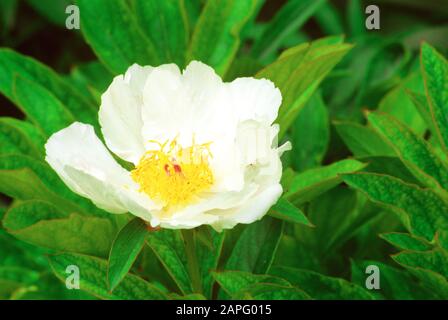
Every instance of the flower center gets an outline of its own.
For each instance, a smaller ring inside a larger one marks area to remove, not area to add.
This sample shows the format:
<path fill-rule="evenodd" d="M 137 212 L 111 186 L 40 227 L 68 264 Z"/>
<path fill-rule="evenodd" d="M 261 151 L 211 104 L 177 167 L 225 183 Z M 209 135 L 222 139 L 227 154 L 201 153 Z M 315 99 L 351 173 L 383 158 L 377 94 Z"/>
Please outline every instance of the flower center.
<path fill-rule="evenodd" d="M 150 150 L 145 153 L 138 164 L 135 169 L 131 171 L 131 176 L 140 186 L 140 191 L 145 192 L 151 199 L 161 201 L 164 205 L 164 210 L 168 211 L 173 208 L 177 208 L 193 202 L 198 194 L 210 188 L 214 181 L 213 174 L 209 166 L 208 160 L 212 156 L 209 147 L 210 143 L 204 144 L 195 144 L 194 139 L 192 145 L 187 148 L 182 148 L 175 139 L 169 143 L 165 142 L 164 144 L 154 141 L 150 142 L 157 144 L 159 148 L 155 150 Z"/>

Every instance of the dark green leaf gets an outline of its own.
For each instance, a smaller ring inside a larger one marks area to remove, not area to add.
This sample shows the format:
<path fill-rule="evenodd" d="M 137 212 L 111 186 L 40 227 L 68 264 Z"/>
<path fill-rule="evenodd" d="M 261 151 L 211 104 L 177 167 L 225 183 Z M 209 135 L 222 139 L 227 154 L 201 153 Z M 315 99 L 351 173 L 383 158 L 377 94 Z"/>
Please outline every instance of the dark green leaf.
<path fill-rule="evenodd" d="M 225 269 L 251 272 L 256 273 L 265 273 L 269 270 L 275 255 L 276 250 L 282 234 L 283 224 L 279 220 L 268 217 L 264 217 L 262 220 L 251 224 L 246 227 L 235 245 L 227 262 Z"/>
<path fill-rule="evenodd" d="M 183 294 L 192 293 L 191 280 L 186 266 L 187 264 L 182 234 L 177 230 L 170 230 L 166 229 L 149 233 L 147 239 L 147 243 L 163 265 Z"/>
<path fill-rule="evenodd" d="M 119 231 L 112 245 L 109 257 L 108 268 L 108 284 L 111 291 L 116 287 L 129 271 L 137 256 L 141 250 L 144 244 L 145 238 L 148 232 L 146 223 L 142 220 L 138 218 L 134 218 Z"/>
<path fill-rule="evenodd" d="M 107 261 L 102 259 L 78 254 L 61 254 L 48 257 L 54 272 L 58 278 L 65 282 L 67 277 L 66 268 L 71 265 L 79 266 L 80 274 L 80 289 L 90 293 L 102 299 L 125 300 L 160 300 L 167 299 L 167 296 L 156 287 L 141 278 L 131 274 L 126 275 L 122 282 L 116 288 L 112 294 L 108 289 L 107 282 Z"/>
<path fill-rule="evenodd" d="M 368 291 L 357 285 L 349 282 L 341 278 L 336 278 L 327 276 L 311 271 L 310 271 L 287 267 L 272 267 L 271 274 L 284 278 L 292 284 L 302 289 L 313 298 L 318 299 L 365 299 L 369 300 L 374 298 Z"/>

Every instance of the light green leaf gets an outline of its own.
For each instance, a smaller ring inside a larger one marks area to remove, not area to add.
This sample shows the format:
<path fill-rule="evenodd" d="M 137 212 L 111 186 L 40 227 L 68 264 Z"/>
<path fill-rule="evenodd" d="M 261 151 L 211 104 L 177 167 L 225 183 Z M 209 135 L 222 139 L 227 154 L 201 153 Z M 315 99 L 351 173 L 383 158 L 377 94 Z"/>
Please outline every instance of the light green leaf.
<path fill-rule="evenodd" d="M 108 219 L 103 218 L 91 217 L 74 213 L 68 215 L 49 203 L 38 201 L 26 201 L 14 206 L 6 213 L 2 223 L 9 233 L 22 240 L 32 244 L 55 250 L 83 253 L 103 257 L 107 257 L 116 229 Z"/>
<path fill-rule="evenodd" d="M 35 153 L 39 156 L 43 156 L 45 152 L 44 151 L 45 138 L 43 134 L 34 126 L 28 122 L 14 118 L 2 117 L 0 120 L 0 125 L 5 125 L 6 127 L 11 128 L 16 131 L 30 144 L 29 148 L 32 149 L 27 152 Z"/>
<path fill-rule="evenodd" d="M 404 251 L 392 257 L 398 263 L 409 270 L 421 280 L 422 284 L 428 288 L 432 294 L 437 295 L 439 299 L 448 299 L 448 283 L 447 279 L 448 275 L 448 253 L 442 249 L 438 248 L 433 250 L 425 252 Z"/>
<path fill-rule="evenodd" d="M 281 221 L 266 216 L 260 221 L 248 225 L 244 230 L 236 243 L 226 264 L 225 270 L 234 270 L 251 272 L 256 273 L 266 273 L 269 269 L 275 256 L 275 253 L 282 234 L 283 224 Z"/>
<path fill-rule="evenodd" d="M 47 91 L 63 104 L 71 114 L 76 115 L 76 118 L 82 122 L 97 125 L 97 114 L 98 110 L 96 106 L 92 104 L 90 100 L 77 91 L 75 87 L 65 81 L 51 69 L 35 60 L 29 57 L 20 54 L 3 47 L 0 51 L 0 92 L 17 104 L 14 86 L 17 76 L 34 83 L 33 87 L 39 86 Z"/>
<path fill-rule="evenodd" d="M 441 159 L 439 157 L 428 143 L 392 117 L 386 114 L 374 113 L 370 113 L 368 116 L 369 121 L 372 125 L 394 149 L 408 169 L 425 185 L 432 188 L 442 194 L 447 193 L 442 188 L 448 189 L 448 164 Z"/>
<path fill-rule="evenodd" d="M 252 55 L 262 60 L 264 59 L 277 50 L 281 45 L 282 40 L 290 34 L 297 31 L 320 7 L 325 1 L 323 0 L 288 0 L 270 21 L 260 38 L 252 47 Z"/>
<path fill-rule="evenodd" d="M 61 281 L 65 282 L 67 277 L 66 268 L 70 265 L 75 265 L 79 267 L 80 273 L 80 289 L 92 294 L 102 299 L 125 300 L 160 300 L 167 299 L 167 296 L 159 289 L 155 286 L 147 282 L 141 278 L 131 274 L 127 274 L 112 294 L 108 289 L 106 278 L 107 278 L 107 261 L 105 260 L 85 255 L 75 254 L 61 254 L 48 257 L 50 264 L 55 274 Z"/>
<path fill-rule="evenodd" d="M 142 65 L 158 65 L 160 61 L 157 51 L 154 45 L 144 34 L 131 11 L 126 1 L 122 0 L 115 1 L 112 6 L 108 0 L 76 0 L 80 10 L 81 30 L 86 40 L 92 48 L 100 60 L 115 74 L 122 74 L 134 63 Z"/>
<path fill-rule="evenodd" d="M 423 43 L 421 49 L 421 64 L 427 96 L 431 111 L 434 120 L 438 135 L 443 144 L 444 150 L 448 151 L 448 118 L 446 115 L 448 112 L 448 61 L 430 45 Z"/>
<path fill-rule="evenodd" d="M 346 173 L 355 172 L 365 167 L 365 164 L 355 160 L 347 159 L 339 161 L 327 166 L 308 170 L 302 173 L 297 174 L 292 180 L 290 184 L 286 187 L 285 196 L 287 199 L 295 204 L 302 203 L 309 201 L 339 184 L 342 181 L 339 175 Z"/>
<path fill-rule="evenodd" d="M 280 125 L 280 130 L 279 137 L 282 138 L 284 134 L 306 103 L 311 97 L 320 83 L 333 68 L 351 48 L 351 45 L 343 44 L 320 46 L 307 45 L 305 44 L 289 49 L 289 53 L 283 54 L 280 58 L 257 73 L 255 77 L 271 79 L 281 91 L 283 99 L 282 105 L 279 110 L 279 115 L 277 121 Z"/>
<path fill-rule="evenodd" d="M 281 197 L 274 206 L 270 209 L 269 214 L 271 216 L 278 219 L 283 220 L 287 222 L 303 224 L 308 226 L 312 226 L 312 224 L 301 210 L 286 199 Z"/>
<path fill-rule="evenodd" d="M 187 265 L 183 238 L 179 230 L 174 230 L 162 229 L 162 230 L 149 233 L 146 242 L 153 251 L 183 294 L 187 294 L 192 293 L 191 281 L 186 265 Z"/>
<path fill-rule="evenodd" d="M 21 154 L 28 155 L 33 157 L 37 157 L 42 156 L 41 148 L 38 149 L 22 130 L 16 126 L 11 122 L 4 118 L 0 118 L 0 154 Z"/>
<path fill-rule="evenodd" d="M 411 129 L 420 136 L 424 134 L 427 128 L 427 126 L 418 109 L 411 99 L 408 93 L 409 90 L 413 90 L 419 92 L 424 92 L 422 77 L 418 74 L 412 74 L 401 82 L 401 83 L 385 95 L 381 100 L 379 104 L 378 110 L 387 113 Z"/>
<path fill-rule="evenodd" d="M 184 0 L 165 1 L 153 0 L 133 0 L 132 4 L 141 28 L 154 45 L 162 57 L 160 62 L 169 63 L 175 62 L 180 67 L 184 66 L 185 53 L 189 39 L 189 33 L 188 18 Z"/>
<path fill-rule="evenodd" d="M 423 237 L 431 242 L 437 229 L 443 229 L 448 227 L 448 216 L 444 213 L 448 212 L 448 205 L 439 198 L 433 191 L 426 189 L 422 189 L 414 185 L 405 183 L 399 179 L 389 176 L 367 173 L 344 174 L 343 179 L 349 185 L 362 191 L 368 195 L 371 200 L 390 208 L 394 208 L 404 221 L 403 222 L 414 235 Z"/>
<path fill-rule="evenodd" d="M 257 0 L 217 0 L 213 1 L 207 1 L 197 23 L 193 33 L 187 55 L 187 60 L 199 60 L 213 67 L 218 74 L 224 75 L 229 67 L 240 45 L 240 33 L 242 29 L 256 11 Z"/>
<path fill-rule="evenodd" d="M 364 299 L 368 300 L 373 299 L 373 296 L 367 291 L 361 287 L 344 279 L 331 277 L 320 274 L 316 272 L 287 267 L 274 266 L 270 272 L 270 274 L 275 275 L 287 280 L 292 284 L 302 289 L 314 299 Z"/>
<path fill-rule="evenodd" d="M 22 200 L 43 200 L 51 203 L 57 206 L 61 210 L 65 212 L 86 212 L 101 217 L 109 217 L 111 215 L 96 207 L 91 201 L 72 193 L 67 187 L 50 167 L 43 162 L 31 158 L 26 156 L 16 155 L 10 155 L 8 156 L 0 156 L 0 192 L 17 199 Z"/>
<path fill-rule="evenodd" d="M 15 100 L 18 106 L 36 126 L 40 128 L 44 134 L 48 137 L 55 132 L 68 126 L 75 121 L 75 117 L 65 107 L 53 94 L 43 87 L 31 81 L 27 80 L 20 76 L 16 76 L 14 84 L 14 92 Z"/>
<path fill-rule="evenodd" d="M 119 231 L 112 245 L 109 257 L 108 266 L 108 284 L 111 291 L 115 288 L 129 271 L 142 248 L 144 244 L 145 238 L 148 232 L 146 223 L 139 218 L 134 218 Z"/>
<path fill-rule="evenodd" d="M 403 250 L 424 251 L 431 249 L 430 244 L 423 239 L 404 233 L 393 232 L 391 233 L 380 234 L 380 237 L 396 247 Z"/>

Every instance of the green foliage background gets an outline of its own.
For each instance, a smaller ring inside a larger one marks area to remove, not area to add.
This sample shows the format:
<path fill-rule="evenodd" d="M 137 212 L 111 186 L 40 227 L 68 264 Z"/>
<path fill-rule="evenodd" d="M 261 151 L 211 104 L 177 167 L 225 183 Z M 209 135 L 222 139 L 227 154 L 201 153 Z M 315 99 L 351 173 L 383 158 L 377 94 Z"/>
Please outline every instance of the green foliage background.
<path fill-rule="evenodd" d="M 448 299 L 448 61 L 448 7 L 445 0 L 377 1 L 381 11 L 381 31 L 365 29 L 365 1 L 290 0 L 286 1 L 242 0 L 77 0 L 81 15 L 81 31 L 65 30 L 65 9 L 70 0 L 1 0 L 0 9 L 0 175 L 0 271 L 0 299 L 406 299 Z M 291 141 L 294 149 L 284 155 L 283 196 L 263 220 L 218 234 L 207 226 L 190 231 L 168 230 L 148 231 L 143 222 L 128 215 L 110 215 L 69 190 L 44 161 L 44 144 L 50 135 L 76 120 L 92 124 L 100 135 L 97 114 L 100 97 L 115 75 L 122 73 L 133 63 L 152 65 L 174 62 L 183 68 L 193 58 L 211 65 L 227 82 L 244 75 L 271 79 L 282 92 L 283 100 L 278 119 L 281 139 Z M 67 290 L 64 285 L 69 264 L 80 266 L 81 290 Z M 366 290 L 366 266 L 377 265 L 381 273 L 381 290 Z"/>

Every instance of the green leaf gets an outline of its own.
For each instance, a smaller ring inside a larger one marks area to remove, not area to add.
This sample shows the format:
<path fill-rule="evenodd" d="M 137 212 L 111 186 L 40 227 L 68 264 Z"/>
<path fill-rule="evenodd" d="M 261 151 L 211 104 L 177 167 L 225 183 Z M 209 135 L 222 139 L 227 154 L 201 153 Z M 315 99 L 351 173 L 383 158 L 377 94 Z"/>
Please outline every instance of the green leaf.
<path fill-rule="evenodd" d="M 420 279 L 423 285 L 429 289 L 431 293 L 437 295 L 439 299 L 448 299 L 448 283 L 447 279 L 448 275 L 448 253 L 442 249 L 438 248 L 430 251 L 422 252 L 404 251 L 392 257 L 398 263 L 409 270 Z"/>
<path fill-rule="evenodd" d="M 427 126 L 421 114 L 409 95 L 407 91 L 412 90 L 419 92 L 424 92 L 422 77 L 418 74 L 412 74 L 401 82 L 401 83 L 384 96 L 381 100 L 379 104 L 378 110 L 385 112 L 392 116 L 396 119 L 410 128 L 421 137 L 425 133 Z"/>
<path fill-rule="evenodd" d="M 275 256 L 279 241 L 282 234 L 283 224 L 281 221 L 268 217 L 264 217 L 262 220 L 251 224 L 246 227 L 237 241 L 226 264 L 225 270 L 236 270 L 257 273 L 266 273 L 269 269 Z"/>
<path fill-rule="evenodd" d="M 284 134 L 306 103 L 311 97 L 320 83 L 333 68 L 351 48 L 351 45 L 343 44 L 316 46 L 312 44 L 304 44 L 290 49 L 277 60 L 260 71 L 256 75 L 257 78 L 267 78 L 274 82 L 276 86 L 280 89 L 283 99 L 282 105 L 279 110 L 279 115 L 277 121 L 280 125 L 280 130 L 279 137 L 282 138 Z"/>
<path fill-rule="evenodd" d="M 344 24 L 337 9 L 335 7 L 331 2 L 326 1 L 318 11 L 316 11 L 315 18 L 320 27 L 325 34 L 336 35 L 343 34 L 345 29 Z"/>
<path fill-rule="evenodd" d="M 107 261 L 102 259 L 78 254 L 61 254 L 49 256 L 49 262 L 54 272 L 61 281 L 65 282 L 67 277 L 66 268 L 71 265 L 78 266 L 80 271 L 80 289 L 90 293 L 102 299 L 125 300 L 156 300 L 167 299 L 167 296 L 155 286 L 147 282 L 141 278 L 131 274 L 126 275 L 125 277 L 112 293 L 108 290 L 106 278 L 107 278 Z"/>
<path fill-rule="evenodd" d="M 240 292 L 235 297 L 236 300 L 242 299 L 251 300 L 309 300 L 310 298 L 305 292 L 296 287 L 265 283 L 256 283 L 246 288 Z"/>
<path fill-rule="evenodd" d="M 252 55 L 262 60 L 277 50 L 281 45 L 282 40 L 290 34 L 298 30 L 321 6 L 326 1 L 320 0 L 288 0 L 270 21 L 260 38 L 252 47 Z"/>
<path fill-rule="evenodd" d="M 148 234 L 146 242 L 153 251 L 165 268 L 183 294 L 187 294 L 192 293 L 191 281 L 186 265 L 187 265 L 184 245 L 182 236 L 179 230 L 173 230 L 163 229 Z"/>
<path fill-rule="evenodd" d="M 152 42 L 162 57 L 160 62 L 169 63 L 175 62 L 180 67 L 184 66 L 185 53 L 189 39 L 189 33 L 188 18 L 185 6 L 185 2 L 182 0 L 167 1 L 151 0 L 133 0 L 132 4 L 141 28 Z"/>
<path fill-rule="evenodd" d="M 290 153 L 291 161 L 294 169 L 299 172 L 310 168 L 319 166 L 322 162 L 328 147 L 330 137 L 329 116 L 327 109 L 320 93 L 318 91 L 304 107 L 295 120 L 291 128 L 290 140 L 293 146 L 297 146 L 294 151 Z"/>
<path fill-rule="evenodd" d="M 305 246 L 305 250 L 310 250 L 312 254 L 320 259 L 325 259 L 333 252 L 356 234 L 369 221 L 377 215 L 377 210 L 373 210 L 366 205 L 366 197 L 360 194 L 355 191 L 342 186 L 340 186 L 314 199 L 308 206 L 308 216 L 316 228 L 295 227 L 295 234 L 301 245 Z"/>
<path fill-rule="evenodd" d="M 403 163 L 400 159 L 396 157 L 385 156 L 375 156 L 371 157 L 363 157 L 358 159 L 364 163 L 368 163 L 367 167 L 362 171 L 381 174 L 393 176 L 402 180 L 409 183 L 415 184 L 421 187 L 421 184 Z"/>
<path fill-rule="evenodd" d="M 423 268 L 438 273 L 444 277 L 448 279 L 448 254 L 445 250 L 438 248 L 430 251 L 422 252 L 405 251 L 393 256 L 393 259 L 402 265 L 406 267 Z"/>
<path fill-rule="evenodd" d="M 20 108 L 35 125 L 41 129 L 44 134 L 48 137 L 55 132 L 66 127 L 75 121 L 74 117 L 65 107 L 53 94 L 43 87 L 31 81 L 25 79 L 20 76 L 17 76 L 14 83 L 14 90 L 15 100 Z"/>
<path fill-rule="evenodd" d="M 350 0 L 347 8 L 347 14 L 351 35 L 353 38 L 357 38 L 362 37 L 366 34 L 364 8 L 360 0 Z"/>
<path fill-rule="evenodd" d="M 0 3 L 0 37 L 3 37 L 13 28 L 16 17 L 16 14 L 18 6 L 18 1 L 16 0 L 5 0 Z"/>
<path fill-rule="evenodd" d="M 72 69 L 70 74 L 69 81 L 75 81 L 80 88 L 84 93 L 92 98 L 95 103 L 99 105 L 101 101 L 101 94 L 106 91 L 109 85 L 112 83 L 113 77 L 112 73 L 107 69 L 101 63 L 97 61 L 94 61 L 83 64 L 77 66 Z"/>
<path fill-rule="evenodd" d="M 431 242 L 437 229 L 443 229 L 448 227 L 448 218 L 444 212 L 448 212 L 448 205 L 439 198 L 432 190 L 422 189 L 414 185 L 405 183 L 398 179 L 393 177 L 383 175 L 367 173 L 344 174 L 343 179 L 349 185 L 362 191 L 368 195 L 371 200 L 387 207 L 395 209 L 404 219 L 403 223 L 414 235 L 423 237 Z"/>
<path fill-rule="evenodd" d="M 240 33 L 242 29 L 256 11 L 257 4 L 257 0 L 216 0 L 214 1 L 207 1 L 204 7 L 194 30 L 187 55 L 187 60 L 199 60 L 213 67 L 218 74 L 224 75 L 230 66 L 232 61 L 236 54 L 240 44 Z"/>
<path fill-rule="evenodd" d="M 429 250 L 432 246 L 423 239 L 418 238 L 409 234 L 393 232 L 394 233 L 390 233 L 380 234 L 380 237 L 396 247 L 403 250 L 424 251 Z"/>
<path fill-rule="evenodd" d="M 127 4 L 124 0 L 115 1 L 112 6 L 108 0 L 76 0 L 80 10 L 81 30 L 86 40 L 101 61 L 115 74 L 122 74 L 134 63 L 142 65 L 158 65 L 160 61 L 157 51 L 154 45 L 144 34 Z"/>
<path fill-rule="evenodd" d="M 420 115 L 425 122 L 426 125 L 435 136 L 436 136 L 438 140 L 439 138 L 437 134 L 437 130 L 433 121 L 430 108 L 425 95 L 417 92 L 409 91 L 410 90 L 406 91 L 406 92 L 408 96 L 411 100 L 418 111 Z"/>
<path fill-rule="evenodd" d="M 295 204 L 302 203 L 309 201 L 321 194 L 329 190 L 337 185 L 342 181 L 339 175 L 346 173 L 355 172 L 365 167 L 365 164 L 355 160 L 345 159 L 334 163 L 330 165 L 305 171 L 296 175 L 286 189 L 285 195 L 287 199 Z"/>
<path fill-rule="evenodd" d="M 40 201 L 26 201 L 14 206 L 6 213 L 2 223 L 9 233 L 22 240 L 32 244 L 55 250 L 83 253 L 103 257 L 107 257 L 114 235 L 116 231 L 110 220 L 102 218 L 90 217 L 76 213 L 68 214 L 62 212 L 52 204 Z"/>
<path fill-rule="evenodd" d="M 28 155 L 33 157 L 37 157 L 42 156 L 41 149 L 36 148 L 32 142 L 21 129 L 15 126 L 9 121 L 5 121 L 4 122 L 5 118 L 0 118 L 0 154 L 21 154 Z"/>
<path fill-rule="evenodd" d="M 314 299 L 364 299 L 369 300 L 374 298 L 368 291 L 357 285 L 349 282 L 341 278 L 336 278 L 323 275 L 316 272 L 287 267 L 274 266 L 270 272 L 270 274 L 275 275 L 287 280 L 292 284 L 302 289 Z"/>
<path fill-rule="evenodd" d="M 119 231 L 112 245 L 109 257 L 108 266 L 108 284 L 111 291 L 115 288 L 129 271 L 142 248 L 148 231 L 146 223 L 142 220 L 138 218 L 134 218 Z"/>
<path fill-rule="evenodd" d="M 403 162 L 414 175 L 418 179 L 425 185 L 432 188 L 442 194 L 447 193 L 442 188 L 448 189 L 448 164 L 440 159 L 431 146 L 427 142 L 400 123 L 392 117 L 386 114 L 374 113 L 369 113 L 368 118 L 372 125 L 394 149 Z"/>
<path fill-rule="evenodd" d="M 412 274 L 405 270 L 395 268 L 383 263 L 376 261 L 351 261 L 352 282 L 364 287 L 367 276 L 366 269 L 370 264 L 378 267 L 380 271 L 380 290 L 369 291 L 379 299 L 402 300 L 427 299 L 432 297 L 431 292 L 427 290 L 418 283 L 416 278 Z"/>
<path fill-rule="evenodd" d="M 66 7 L 74 3 L 70 0 L 27 0 L 28 3 L 38 12 L 43 16 L 53 23 L 62 27 L 65 27 L 65 23 L 67 16 L 65 12 Z"/>
<path fill-rule="evenodd" d="M 283 220 L 287 222 L 303 224 L 308 226 L 312 226 L 312 224 L 301 210 L 286 199 L 281 197 L 274 206 L 270 209 L 269 214 L 271 216 L 278 219 Z"/>
<path fill-rule="evenodd" d="M 222 250 L 225 234 L 224 232 L 219 233 L 207 226 L 205 226 L 196 229 L 197 234 L 197 238 L 199 241 L 202 233 L 209 232 L 208 236 L 210 240 L 208 244 L 197 242 L 197 254 L 198 262 L 200 266 L 202 276 L 202 280 L 203 292 L 206 297 L 212 298 L 214 279 L 212 275 L 212 270 L 216 270 L 218 267 L 219 260 L 221 256 Z"/>
<path fill-rule="evenodd" d="M 0 192 L 17 199 L 22 200 L 43 200 L 52 203 L 65 212 L 86 212 L 101 217 L 110 217 L 110 215 L 102 210 L 98 209 L 92 202 L 75 194 L 67 188 L 54 171 L 45 163 L 26 156 L 13 155 L 7 156 L 0 156 Z"/>
<path fill-rule="evenodd" d="M 445 151 L 448 151 L 448 119 L 446 115 L 448 112 L 448 62 L 444 57 L 428 44 L 423 43 L 421 49 L 421 62 L 422 72 L 424 79 L 425 87 L 431 111 L 435 124 L 437 130 L 437 134 L 442 142 Z"/>
<path fill-rule="evenodd" d="M 0 126 L 5 126 L 9 131 L 9 127 L 13 131 L 18 133 L 19 136 L 25 140 L 30 150 L 25 154 L 31 153 L 41 157 L 45 154 L 44 150 L 45 138 L 41 132 L 34 126 L 28 122 L 16 119 L 17 118 L 2 117 L 0 120 Z M 21 142 L 17 142 L 17 144 L 21 145 Z"/>
<path fill-rule="evenodd" d="M 31 58 L 20 54 L 5 48 L 0 49 L 0 92 L 17 104 L 14 88 L 14 84 L 18 76 L 33 83 L 33 87 L 39 86 L 55 97 L 62 104 L 66 107 L 71 114 L 75 115 L 82 122 L 97 125 L 97 115 L 98 109 L 72 85 L 66 82 L 52 70 L 46 66 Z"/>
<path fill-rule="evenodd" d="M 338 134 L 353 154 L 355 157 L 376 156 L 393 156 L 396 154 L 391 147 L 381 139 L 381 137 L 373 130 L 369 127 L 352 122 L 336 121 L 333 124 Z"/>
<path fill-rule="evenodd" d="M 214 278 L 219 284 L 222 289 L 230 296 L 232 297 L 238 294 L 242 290 L 251 285 L 258 283 L 265 283 L 276 284 L 286 286 L 292 286 L 289 282 L 281 278 L 268 275 L 261 275 L 253 274 L 248 272 L 234 271 L 225 271 L 223 272 L 213 272 L 212 274 Z"/>

